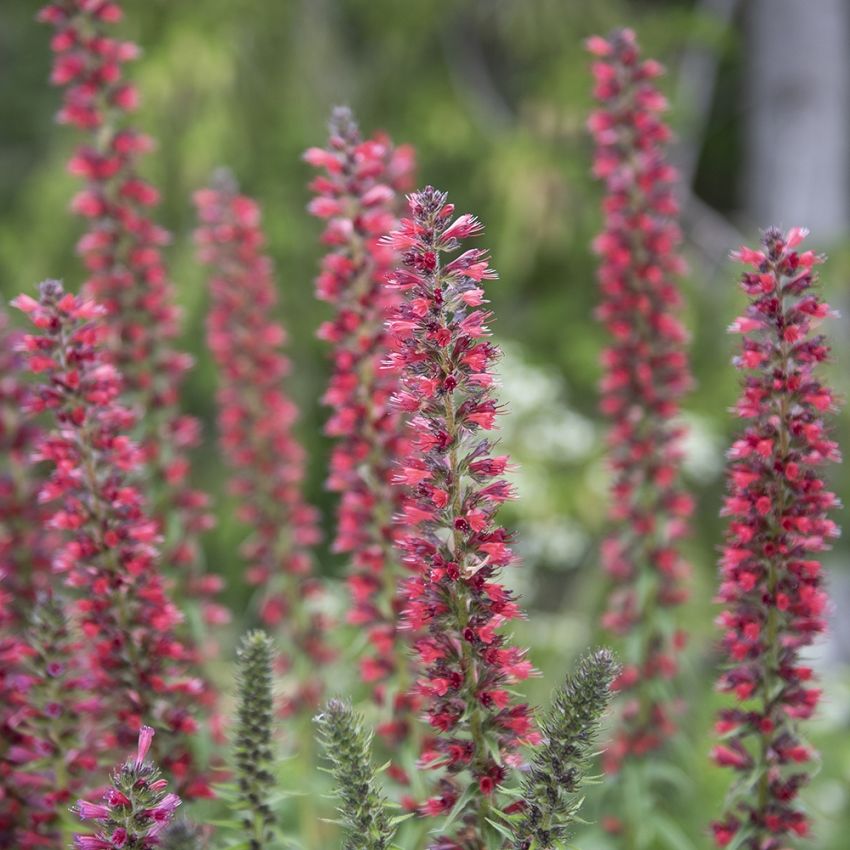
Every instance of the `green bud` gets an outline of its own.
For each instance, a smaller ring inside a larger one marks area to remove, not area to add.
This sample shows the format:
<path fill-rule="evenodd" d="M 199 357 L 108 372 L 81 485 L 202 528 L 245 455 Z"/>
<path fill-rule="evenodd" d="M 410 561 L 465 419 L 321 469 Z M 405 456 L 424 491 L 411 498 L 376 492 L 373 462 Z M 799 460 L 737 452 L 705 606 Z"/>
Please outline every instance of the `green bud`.
<path fill-rule="evenodd" d="M 273 660 L 273 643 L 270 637 L 259 629 L 245 634 L 237 651 L 237 678 L 238 700 L 234 754 L 238 792 L 234 805 L 248 827 L 250 845 L 262 850 L 275 819 L 268 801 L 274 789 L 272 748 L 273 696 L 272 664 Z"/>
<path fill-rule="evenodd" d="M 318 737 L 332 766 L 331 770 L 336 782 L 337 794 L 341 803 L 339 809 L 346 828 L 343 850 L 387 850 L 395 833 L 388 814 L 387 802 L 379 786 L 375 769 L 372 765 L 371 751 L 372 733 L 365 730 L 362 716 L 355 712 L 348 703 L 335 699 L 328 702 L 324 711 L 315 718 L 318 729 Z"/>
<path fill-rule="evenodd" d="M 524 813 L 514 826 L 514 850 L 549 850 L 564 844 L 581 805 L 579 792 L 592 756 L 602 716 L 610 700 L 610 686 L 619 669 L 610 651 L 605 648 L 588 653 L 581 659 L 576 670 L 554 694 L 551 707 L 542 725 L 543 740 L 534 753 L 529 773 L 523 785 L 522 794 L 525 805 Z"/>

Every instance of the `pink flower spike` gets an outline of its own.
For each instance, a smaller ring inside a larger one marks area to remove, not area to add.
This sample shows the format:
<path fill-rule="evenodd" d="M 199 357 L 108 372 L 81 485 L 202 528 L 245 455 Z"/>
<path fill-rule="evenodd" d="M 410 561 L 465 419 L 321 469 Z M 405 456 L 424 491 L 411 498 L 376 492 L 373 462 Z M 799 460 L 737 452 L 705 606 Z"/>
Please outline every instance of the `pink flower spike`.
<path fill-rule="evenodd" d="M 407 677 L 409 632 L 401 630 L 399 584 L 407 572 L 394 545 L 402 531 L 393 526 L 392 517 L 399 509 L 401 475 L 407 480 L 427 480 L 429 472 L 417 467 L 402 470 L 396 466 L 407 447 L 403 419 L 418 406 L 418 396 L 408 395 L 398 406 L 392 401 L 398 388 L 398 369 L 386 362 L 389 338 L 410 332 L 410 323 L 388 321 L 401 299 L 401 286 L 387 285 L 387 275 L 400 260 L 400 253 L 417 242 L 416 226 L 399 232 L 397 215 L 403 192 L 409 189 L 414 160 L 410 149 L 396 147 L 383 133 L 365 141 L 351 111 L 343 107 L 332 110 L 327 148 L 344 163 L 342 171 L 310 185 L 317 194 L 310 208 L 317 215 L 325 202 L 338 205 L 345 220 L 344 239 L 328 240 L 326 225 L 323 241 L 330 246 L 315 280 L 315 296 L 331 308 L 330 318 L 321 327 L 319 337 L 330 343 L 331 376 L 322 400 L 329 410 L 324 433 L 333 439 L 326 487 L 339 495 L 333 550 L 349 556 L 347 583 L 350 599 L 349 620 L 361 626 L 369 638 L 360 664 L 361 677 L 370 685 L 377 705 L 386 706 L 387 720 L 378 724 L 377 734 L 396 752 L 413 731 L 418 699 L 413 694 L 399 693 L 391 701 L 384 696 L 398 677 Z M 420 394 L 434 394 L 438 387 L 425 384 Z M 402 770 L 390 770 L 393 777 L 403 776 Z"/>
<path fill-rule="evenodd" d="M 207 343 L 218 372 L 217 404 L 220 443 L 247 538 L 241 550 L 245 557 L 247 582 L 258 586 L 259 615 L 266 624 L 285 628 L 288 675 L 284 711 L 312 711 L 322 692 L 322 668 L 334 655 L 326 638 L 327 616 L 319 608 L 320 588 L 309 549 L 321 538 L 316 510 L 305 502 L 301 489 L 307 458 L 294 433 L 298 411 L 288 394 L 287 379 L 291 367 L 283 349 L 288 334 L 274 316 L 277 288 L 272 260 L 262 251 L 265 240 L 259 204 L 240 192 L 233 176 L 223 170 L 215 175 L 210 187 L 195 194 L 199 225 L 195 233 L 201 261 L 209 268 L 210 309 L 207 318 Z"/>
<path fill-rule="evenodd" d="M 812 680 L 812 669 L 799 664 L 799 656 L 825 629 L 826 596 L 817 554 L 827 548 L 838 527 L 828 515 L 840 503 L 825 487 L 823 465 L 838 460 L 837 446 L 827 437 L 823 415 L 834 410 L 833 394 L 816 372 L 830 355 L 824 337 L 812 334 L 812 318 L 829 313 L 815 288 L 817 276 L 794 250 L 807 234 L 804 228 L 792 228 L 786 236 L 773 227 L 763 233 L 761 251 L 742 250 L 741 254 L 760 257 L 758 273 L 744 272 L 740 285 L 751 300 L 746 312 L 729 330 L 744 334 L 736 367 L 747 372 L 735 411 L 744 424 L 728 455 L 727 496 L 723 515 L 730 517 L 720 565 L 721 580 L 716 600 L 725 607 L 718 618 L 726 660 L 717 690 L 734 696 L 740 704 L 722 709 L 715 727 L 725 738 L 711 753 L 715 763 L 736 771 L 723 820 L 713 825 L 716 845 L 726 847 L 738 833 L 739 819 L 747 825 L 748 847 L 785 847 L 789 838 L 808 832 L 808 818 L 796 801 L 796 788 L 808 778 L 801 765 L 814 756 L 803 742 L 797 725 L 811 716 L 820 696 L 820 689 L 804 686 Z M 754 796 L 753 786 L 765 790 Z"/>
<path fill-rule="evenodd" d="M 690 569 L 681 549 L 692 501 L 683 484 L 681 472 L 685 432 L 679 421 L 682 399 L 692 386 L 687 353 L 688 335 L 681 322 L 682 298 L 679 282 L 683 269 L 675 171 L 668 162 L 669 128 L 658 115 L 664 103 L 653 81 L 663 70 L 654 60 L 642 60 L 633 31 L 617 30 L 607 39 L 598 39 L 592 52 L 601 58 L 592 65 L 596 106 L 587 125 L 595 143 L 595 174 L 604 182 L 604 228 L 592 245 L 599 258 L 598 278 L 600 301 L 596 314 L 609 339 L 601 357 L 600 408 L 608 423 L 607 458 L 612 477 L 608 515 L 609 533 L 600 546 L 601 567 L 611 580 L 603 627 L 621 639 L 624 669 L 616 684 L 621 695 L 616 737 L 603 758 L 604 771 L 615 775 L 623 762 L 665 757 L 660 751 L 675 731 L 677 693 L 673 686 L 681 642 L 675 639 L 676 607 L 687 600 Z M 634 843 L 639 824 L 624 816 L 622 826 L 626 844 Z M 611 779 L 619 796 L 624 786 Z"/>

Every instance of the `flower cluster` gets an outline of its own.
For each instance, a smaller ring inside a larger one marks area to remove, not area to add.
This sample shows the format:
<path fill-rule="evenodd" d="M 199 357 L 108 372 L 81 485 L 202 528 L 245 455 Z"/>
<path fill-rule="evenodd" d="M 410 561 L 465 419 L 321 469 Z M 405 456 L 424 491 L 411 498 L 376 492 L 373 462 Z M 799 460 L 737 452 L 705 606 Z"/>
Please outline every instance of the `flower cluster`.
<path fill-rule="evenodd" d="M 371 735 L 365 730 L 362 717 L 352 710 L 351 706 L 339 700 L 330 700 L 323 712 L 315 717 L 320 738 L 327 756 L 332 765 L 331 770 L 335 780 L 336 790 L 341 802 L 340 811 L 346 831 L 343 850 L 387 850 L 392 844 L 395 828 L 389 815 L 388 806 L 377 782 L 377 772 L 372 764 L 371 749 Z"/>
<path fill-rule="evenodd" d="M 668 609 L 686 600 L 688 568 L 679 551 L 679 542 L 685 533 L 693 502 L 680 485 L 683 427 L 676 421 L 681 398 L 691 384 L 685 347 L 687 336 L 678 317 L 682 299 L 675 279 L 685 268 L 677 250 L 682 235 L 676 222 L 675 171 L 665 160 L 665 147 L 671 134 L 660 116 L 667 104 L 652 82 L 663 70 L 654 60 L 641 60 L 633 32 L 623 29 L 607 39 L 592 37 L 587 46 L 593 55 L 594 95 L 601 106 L 590 115 L 589 125 L 596 147 L 593 172 L 605 185 L 604 230 L 595 240 L 594 249 L 601 259 L 598 277 L 602 300 L 596 315 L 611 338 L 602 356 L 601 409 L 609 421 L 608 455 L 613 474 L 609 518 L 613 531 L 602 545 L 602 562 L 614 585 L 602 623 L 613 633 L 629 637 L 623 670 L 614 687 L 627 693 L 616 739 L 606 756 L 606 769 L 616 771 L 623 758 L 641 755 L 660 746 L 674 728 L 669 695 L 660 682 L 673 677 L 677 669 L 676 654 L 684 642 L 684 634 L 674 629 Z"/>
<path fill-rule="evenodd" d="M 556 692 L 547 717 L 541 725 L 544 740 L 534 753 L 529 771 L 523 783 L 523 809 L 514 827 L 514 850 L 550 850 L 564 845 L 570 827 L 576 820 L 582 801 L 578 795 L 585 781 L 585 775 L 594 755 L 594 748 L 602 716 L 610 700 L 610 686 L 619 669 L 609 650 L 602 649 L 588 654 L 580 660 L 576 670 Z"/>
<path fill-rule="evenodd" d="M 145 850 L 159 846 L 159 836 L 172 820 L 175 810 L 182 803 L 179 796 L 166 790 L 168 781 L 162 777 L 159 768 L 146 758 L 155 732 L 151 727 L 144 726 L 139 730 L 136 756 L 128 759 L 111 774 L 111 786 L 104 795 L 102 804 L 79 800 L 73 808 L 81 820 L 95 822 L 98 830 L 96 834 L 74 834 L 74 846 L 79 850 Z"/>
<path fill-rule="evenodd" d="M 740 773 L 723 820 L 713 825 L 716 842 L 721 848 L 733 842 L 743 850 L 777 850 L 787 847 L 787 836 L 806 836 L 809 822 L 795 801 L 815 754 L 799 735 L 796 722 L 811 717 L 821 697 L 810 667 L 800 661 L 800 652 L 824 630 L 826 599 L 818 555 L 839 532 L 827 512 L 840 506 L 836 497 L 826 489 L 820 467 L 840 458 L 836 444 L 830 439 L 822 417 L 836 407 L 832 392 L 818 378 L 814 369 L 830 355 L 824 336 L 811 332 L 831 311 L 814 289 L 817 277 L 812 267 L 823 260 L 810 251 L 796 251 L 807 232 L 795 227 L 785 235 L 773 228 L 764 233 L 760 250 L 743 248 L 732 256 L 751 268 L 742 275 L 742 287 L 751 300 L 746 311 L 729 329 L 744 336 L 735 365 L 744 372 L 743 389 L 734 413 L 747 424 L 729 452 L 728 493 L 722 513 L 730 518 L 720 566 L 721 581 L 718 599 L 725 607 L 719 617 L 728 667 L 719 680 L 720 691 L 734 695 L 739 705 L 721 710 L 716 727 L 723 740 L 712 752 L 715 761 Z"/>
<path fill-rule="evenodd" d="M 388 280 L 404 300 L 388 324 L 389 345 L 388 366 L 400 372 L 400 386 L 393 403 L 409 415 L 410 453 L 399 462 L 394 480 L 404 487 L 403 505 L 398 518 L 402 531 L 399 542 L 406 563 L 414 575 L 406 583 L 405 625 L 421 634 L 414 647 L 422 668 L 417 687 L 436 738 L 423 749 L 421 765 L 442 770 L 435 793 L 422 807 L 426 814 L 448 813 L 461 801 L 450 835 L 437 840 L 440 846 L 478 846 L 491 829 L 488 819 L 490 808 L 498 808 L 497 791 L 509 768 L 520 763 L 519 746 L 539 740 L 527 705 L 518 703 L 508 688 L 533 672 L 523 650 L 509 645 L 498 628 L 522 615 L 518 604 L 498 579 L 501 569 L 514 563 L 508 532 L 494 521 L 499 506 L 513 495 L 503 476 L 509 459 L 493 455 L 491 434 L 499 410 L 490 366 L 501 352 L 489 339 L 482 281 L 496 278 L 484 250 L 472 248 L 446 262 L 442 255 L 455 252 L 465 238 L 479 235 L 484 227 L 469 214 L 452 219 L 454 208 L 443 193 L 429 187 L 409 197 L 410 216 L 386 239 L 389 246 L 403 255 L 402 264 Z"/>
<path fill-rule="evenodd" d="M 32 460 L 48 462 L 52 472 L 39 491 L 39 501 L 50 506 L 48 526 L 63 535 L 52 566 L 75 595 L 74 612 L 84 637 L 82 667 L 90 687 L 94 717 L 107 722 L 101 738 L 105 747 L 125 747 L 148 717 L 168 732 L 167 765 L 185 783 L 190 796 L 207 789 L 192 765 L 186 739 L 197 729 L 192 710 L 208 696 L 202 682 L 181 673 L 191 654 L 173 633 L 182 616 L 166 593 L 158 570 L 157 525 L 146 512 L 144 501 L 132 478 L 142 463 L 142 452 L 126 435 L 134 423 L 133 413 L 118 403 L 121 378 L 102 346 L 104 310 L 94 302 L 66 293 L 57 280 L 41 284 L 39 301 L 22 294 L 13 303 L 28 315 L 38 332 L 22 338 L 28 371 L 40 380 L 29 403 L 31 413 L 49 412 L 56 426 L 43 434 Z"/>
<path fill-rule="evenodd" d="M 243 547 L 250 582 L 264 587 L 261 617 L 267 625 L 285 625 L 293 649 L 288 663 L 296 665 L 297 693 L 292 694 L 291 708 L 315 708 L 322 683 L 315 670 L 332 657 L 325 638 L 326 618 L 310 606 L 322 591 L 314 575 L 310 547 L 320 539 L 317 511 L 303 500 L 301 492 L 305 461 L 304 451 L 292 432 L 298 411 L 283 386 L 291 365 L 280 349 L 287 336 L 281 324 L 270 318 L 277 299 L 271 261 L 263 252 L 264 238 L 259 207 L 252 199 L 238 193 L 231 177 L 220 173 L 211 187 L 197 192 L 195 198 L 200 223 L 196 236 L 201 261 L 210 266 L 211 303 L 207 325 L 207 341 L 219 372 L 218 416 L 220 444 L 233 475 L 230 485 L 239 502 L 239 518 L 253 530 Z"/>
<path fill-rule="evenodd" d="M 211 625 L 227 620 L 227 610 L 212 600 L 221 586 L 220 577 L 201 572 L 197 536 L 211 524 L 206 495 L 189 487 L 187 451 L 199 442 L 199 422 L 178 412 L 179 387 L 192 359 L 172 346 L 180 331 L 179 315 L 162 253 L 171 236 L 151 218 L 151 211 L 159 202 L 159 191 L 138 175 L 139 159 L 153 147 L 152 140 L 126 124 L 126 115 L 137 108 L 139 97 L 136 87 L 125 79 L 124 66 L 139 54 L 137 45 L 110 37 L 109 29 L 122 15 L 120 6 L 112 0 L 56 0 L 41 11 L 40 19 L 55 28 L 51 44 L 54 55 L 51 83 L 64 88 L 64 99 L 56 120 L 75 127 L 87 136 L 68 162 L 69 171 L 84 181 L 84 188 L 73 198 L 71 209 L 86 222 L 87 230 L 76 246 L 88 273 L 84 292 L 106 308 L 110 350 L 123 379 L 127 401 L 140 411 L 137 427 L 140 446 L 152 473 L 152 509 L 165 538 L 165 563 L 176 568 L 177 593 L 188 599 L 201 599 L 204 617 Z"/>
<path fill-rule="evenodd" d="M 392 482 L 394 463 L 405 451 L 402 413 L 388 404 L 399 380 L 395 370 L 380 368 L 386 352 L 384 324 L 398 304 L 398 294 L 384 285 L 385 276 L 397 262 L 397 254 L 380 239 L 398 225 L 394 210 L 398 191 L 408 189 L 413 165 L 412 149 L 393 146 L 382 134 L 364 141 L 348 108 L 337 108 L 332 112 L 328 149 L 311 148 L 304 159 L 324 172 L 310 184 L 317 195 L 308 207 L 311 213 L 328 221 L 321 239 L 329 248 L 316 281 L 316 297 L 334 306 L 334 317 L 320 326 L 319 337 L 331 344 L 333 373 L 322 401 L 333 410 L 324 432 L 335 440 L 330 461 L 329 489 L 341 494 L 333 550 L 351 554 L 352 560 L 348 583 L 352 604 L 347 621 L 367 631 L 371 652 L 360 661 L 361 678 L 373 686 L 376 700 L 383 704 L 388 681 L 396 688 L 392 719 L 380 726 L 379 732 L 396 745 L 408 735 L 411 696 L 406 693 L 406 644 L 398 629 L 401 604 L 398 593 L 401 577 L 399 559 L 392 542 L 396 534 L 391 517 L 398 506 L 399 490 Z"/>

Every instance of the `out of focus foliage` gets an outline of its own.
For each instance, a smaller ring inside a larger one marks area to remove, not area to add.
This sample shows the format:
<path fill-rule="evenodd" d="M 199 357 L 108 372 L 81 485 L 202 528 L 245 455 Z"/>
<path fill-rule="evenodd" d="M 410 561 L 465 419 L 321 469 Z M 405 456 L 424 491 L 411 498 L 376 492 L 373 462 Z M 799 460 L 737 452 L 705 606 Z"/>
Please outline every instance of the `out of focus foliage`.
<path fill-rule="evenodd" d="M 214 442 L 214 372 L 203 345 L 206 293 L 193 256 L 191 194 L 219 164 L 228 164 L 261 203 L 281 289 L 280 317 L 290 329 L 293 393 L 303 409 L 300 432 L 311 458 L 308 496 L 331 521 L 334 502 L 322 487 L 327 450 L 319 397 L 327 379 L 326 351 L 313 332 L 328 311 L 312 295 L 319 254 L 317 222 L 306 214 L 308 169 L 299 158 L 306 146 L 323 143 L 327 116 L 333 104 L 351 104 L 365 130 L 386 129 L 396 141 L 416 144 L 421 180 L 447 190 L 460 211 L 472 210 L 488 225 L 485 240 L 501 278 L 489 287 L 505 358 L 500 368 L 510 413 L 504 420 L 504 441 L 518 463 L 519 502 L 509 509 L 527 565 L 517 582 L 531 611 L 521 639 L 532 643 L 534 661 L 548 676 L 532 696 L 540 700 L 594 634 L 604 586 L 596 562 L 607 488 L 595 396 L 601 335 L 592 318 L 596 292 L 590 242 L 599 225 L 599 191 L 589 176 L 590 145 L 584 130 L 590 84 L 582 38 L 624 24 L 637 29 L 645 52 L 667 64 L 673 124 L 697 153 L 696 192 L 722 216 L 735 220 L 740 201 L 741 80 L 745 33 L 741 20 L 722 28 L 686 0 L 273 0 L 126 0 L 123 33 L 145 47 L 134 71 L 144 99 L 137 122 L 160 142 L 146 174 L 164 190 L 163 222 L 173 231 L 172 270 L 185 314 L 185 346 L 198 360 L 187 384 L 186 406 L 203 419 L 208 435 L 197 466 L 200 484 L 215 495 L 219 524 L 205 541 L 208 563 L 226 576 L 238 631 L 248 592 L 239 574 L 237 548 L 241 533 L 224 489 L 225 473 Z M 707 695 L 686 708 L 677 766 L 656 778 L 671 791 L 647 819 L 646 848 L 706 848 L 705 823 L 718 810 L 726 779 L 706 761 L 714 701 L 707 683 L 714 678 L 712 607 L 724 449 L 736 424 L 727 413 L 736 391 L 725 328 L 743 302 L 735 286 L 737 271 L 721 255 L 707 258 L 699 235 L 688 243 L 692 271 L 685 284 L 697 387 L 686 406 L 693 429 L 687 471 L 699 503 L 690 553 L 696 570 L 694 598 L 686 614 L 693 641 L 685 693 Z M 63 170 L 73 139 L 51 119 L 59 98 L 48 86 L 48 33 L 33 21 L 38 2 L 9 0 L 0 7 L 0 289 L 8 297 L 51 275 L 75 290 L 83 276 L 73 250 L 79 224 L 65 211 L 75 186 Z M 829 695 L 816 743 L 824 754 L 824 769 L 806 796 L 817 817 L 817 847 L 844 850 L 850 822 L 850 691 L 848 635 L 837 632 L 821 655 Z M 717 84 L 705 134 L 691 139 L 691 103 L 677 99 L 676 68 L 692 49 L 706 49 L 718 59 Z M 848 261 L 838 250 L 823 274 L 828 300 L 842 307 Z M 838 605 L 847 605 L 850 581 L 842 571 L 846 546 L 828 557 Z M 843 319 L 830 324 L 839 363 L 848 355 Z M 609 846 L 602 830 L 592 826 L 580 841 L 585 850 Z M 338 576 L 343 565 L 323 551 L 324 572 Z M 845 412 L 838 436 L 847 447 L 850 430 Z M 846 394 L 849 379 L 836 368 L 837 387 Z M 846 470 L 835 483 L 839 495 L 848 491 Z M 750 242 L 755 228 L 742 225 Z"/>

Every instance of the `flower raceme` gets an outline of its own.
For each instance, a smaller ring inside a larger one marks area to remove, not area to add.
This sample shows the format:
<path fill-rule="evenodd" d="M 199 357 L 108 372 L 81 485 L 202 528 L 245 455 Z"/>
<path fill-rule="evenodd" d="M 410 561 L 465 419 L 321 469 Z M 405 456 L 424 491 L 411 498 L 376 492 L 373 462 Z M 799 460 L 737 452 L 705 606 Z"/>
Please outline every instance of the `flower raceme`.
<path fill-rule="evenodd" d="M 21 340 L 28 371 L 39 380 L 29 405 L 31 414 L 49 413 L 55 426 L 43 434 L 32 460 L 46 462 L 51 470 L 39 493 L 39 501 L 49 506 L 48 527 L 60 533 L 63 539 L 53 558 L 53 568 L 74 595 L 75 619 L 85 636 L 83 669 L 89 681 L 91 715 L 101 724 L 104 749 L 126 746 L 147 717 L 167 733 L 167 765 L 192 795 L 208 792 L 193 763 L 186 743 L 197 727 L 192 710 L 207 695 L 202 682 L 182 672 L 192 655 L 173 633 L 182 616 L 167 595 L 159 571 L 158 526 L 146 512 L 143 497 L 132 481 L 142 462 L 141 450 L 126 434 L 134 426 L 134 414 L 118 402 L 122 380 L 103 347 L 105 310 L 93 301 L 64 292 L 61 283 L 49 280 L 41 284 L 39 301 L 22 294 L 12 303 L 27 314 L 37 331 Z"/>
<path fill-rule="evenodd" d="M 634 651 L 625 653 L 623 670 L 614 687 L 625 694 L 617 737 L 605 757 L 607 770 L 616 770 L 623 758 L 638 756 L 659 747 L 674 728 L 669 697 L 660 681 L 674 677 L 684 635 L 674 629 L 669 610 L 686 599 L 688 568 L 678 550 L 693 503 L 680 484 L 683 429 L 677 421 L 680 400 L 691 384 L 685 347 L 687 335 L 679 320 L 682 302 L 676 279 L 685 268 L 677 249 L 682 238 L 676 220 L 675 171 L 666 161 L 665 148 L 671 133 L 659 115 L 667 105 L 652 81 L 664 70 L 654 60 L 641 60 L 633 32 L 624 29 L 607 38 L 593 37 L 586 44 L 593 55 L 594 93 L 599 105 L 587 122 L 596 146 L 593 172 L 604 184 L 604 228 L 593 244 L 600 259 L 598 278 L 602 299 L 596 314 L 611 339 L 602 356 L 601 409 L 609 421 L 608 454 L 614 477 L 609 514 L 612 532 L 602 545 L 602 565 L 614 582 L 603 624 L 616 635 L 629 636 Z"/>
<path fill-rule="evenodd" d="M 290 641 L 288 664 L 294 667 L 297 691 L 290 694 L 290 708 L 315 709 L 321 688 L 321 677 L 315 671 L 333 656 L 326 642 L 326 618 L 309 606 L 322 592 L 313 571 L 310 547 L 320 539 L 317 511 L 303 500 L 301 490 L 306 455 L 292 432 L 298 410 L 285 392 L 284 380 L 291 367 L 281 348 L 287 337 L 281 324 L 269 318 L 277 300 L 271 260 L 262 252 L 264 241 L 259 208 L 255 201 L 239 193 L 231 177 L 219 173 L 211 187 L 194 194 L 200 223 L 195 236 L 201 261 L 210 267 L 211 305 L 207 323 L 207 341 L 219 371 L 218 416 L 221 446 L 233 474 L 232 489 L 239 501 L 239 517 L 253 532 L 242 548 L 249 566 L 248 581 L 263 588 L 261 618 L 268 626 L 284 625 Z"/>
<path fill-rule="evenodd" d="M 85 183 L 70 207 L 87 225 L 76 247 L 88 274 L 83 292 L 106 307 L 110 350 L 123 379 L 127 402 L 141 411 L 136 427 L 147 466 L 153 471 L 151 505 L 165 540 L 166 565 L 175 566 L 176 591 L 187 598 L 200 599 L 203 616 L 210 625 L 227 621 L 228 611 L 213 600 L 221 585 L 220 577 L 201 571 L 197 536 L 212 524 L 205 495 L 188 485 L 189 463 L 186 452 L 200 441 L 199 422 L 179 413 L 179 388 L 192 359 L 173 347 L 180 330 L 180 319 L 162 251 L 171 236 L 153 220 L 151 212 L 159 202 L 159 191 L 139 176 L 140 159 L 153 148 L 153 141 L 127 124 L 126 116 L 137 108 L 139 97 L 136 87 L 125 78 L 125 65 L 140 55 L 137 45 L 111 37 L 109 30 L 123 16 L 120 6 L 111 0 L 58 0 L 42 8 L 39 18 L 55 29 L 51 44 L 54 55 L 51 83 L 64 89 L 63 105 L 57 116 L 58 123 L 71 125 L 86 136 L 68 162 L 68 170 Z"/>
<path fill-rule="evenodd" d="M 98 831 L 94 834 L 74 834 L 74 846 L 79 850 L 145 850 L 159 845 L 158 838 L 172 820 L 176 809 L 182 803 L 179 796 L 166 790 L 168 781 L 162 777 L 159 768 L 147 758 L 154 732 L 151 727 L 142 726 L 138 734 L 137 752 L 134 757 L 129 758 L 112 773 L 111 786 L 105 792 L 102 803 L 93 803 L 86 800 L 78 800 L 73 809 L 81 820 L 94 822 Z"/>
<path fill-rule="evenodd" d="M 774 228 L 765 231 L 759 251 L 741 247 L 732 257 L 749 267 L 740 282 L 751 303 L 729 330 L 744 337 L 734 365 L 744 373 L 743 388 L 734 413 L 747 424 L 729 452 L 727 495 L 722 513 L 729 518 L 721 562 L 718 601 L 725 607 L 718 619 L 728 664 L 718 683 L 721 691 L 735 696 L 737 706 L 721 710 L 716 727 L 723 740 L 712 752 L 715 762 L 739 772 L 724 818 L 712 825 L 717 845 L 753 850 L 783 850 L 790 837 L 807 835 L 810 822 L 795 800 L 808 777 L 807 765 L 817 757 L 800 736 L 797 722 L 811 717 L 821 697 L 810 668 L 799 655 L 825 628 L 826 597 L 818 555 L 839 530 L 827 514 L 840 506 L 836 496 L 825 488 L 822 466 L 840 459 L 837 445 L 830 439 L 823 417 L 835 409 L 833 393 L 819 380 L 815 369 L 830 356 L 824 336 L 812 332 L 831 312 L 817 292 L 814 266 L 824 260 L 810 251 L 797 251 L 807 232 L 797 227 L 784 234 Z"/>
<path fill-rule="evenodd" d="M 421 766 L 441 770 L 434 795 L 422 806 L 427 815 L 447 814 L 461 801 L 449 834 L 435 841 L 441 847 L 481 847 L 492 831 L 487 819 L 500 805 L 498 787 L 521 759 L 519 746 L 540 740 L 527 705 L 518 703 L 508 688 L 533 672 L 523 650 L 510 645 L 498 629 L 523 615 L 512 595 L 498 580 L 501 569 L 514 563 L 509 534 L 494 521 L 499 506 L 513 495 L 503 476 L 509 459 L 493 455 L 491 433 L 499 410 L 490 367 L 501 352 L 488 338 L 482 282 L 496 277 L 484 250 L 472 248 L 449 260 L 465 239 L 481 234 L 483 227 L 471 214 L 453 218 L 454 208 L 443 193 L 429 187 L 408 197 L 410 213 L 385 242 L 402 255 L 402 263 L 387 281 L 404 299 L 387 325 L 389 340 L 388 367 L 399 371 L 400 383 L 393 403 L 409 415 L 410 453 L 399 462 L 394 481 L 404 487 L 399 545 L 412 576 L 406 584 L 405 624 L 418 636 L 414 647 L 422 669 L 417 685 L 434 737 L 421 753 Z"/>
<path fill-rule="evenodd" d="M 394 147 L 384 135 L 364 140 L 348 108 L 333 110 L 327 149 L 312 148 L 305 153 L 305 160 L 323 171 L 310 185 L 317 195 L 308 207 L 311 213 L 327 221 L 321 240 L 329 247 L 316 280 L 316 296 L 334 307 L 334 317 L 321 326 L 318 336 L 331 344 L 333 373 L 323 400 L 333 411 L 324 432 L 335 440 L 330 461 L 329 490 L 340 493 L 334 551 L 351 554 L 351 570 L 348 580 L 352 606 L 347 620 L 367 631 L 371 650 L 360 662 L 361 678 L 373 686 L 376 701 L 383 704 L 388 683 L 396 690 L 391 718 L 379 726 L 378 732 L 395 746 L 406 738 L 410 726 L 411 697 L 406 692 L 407 642 L 399 632 L 401 575 L 399 557 L 392 543 L 395 533 L 392 518 L 398 507 L 399 489 L 392 481 L 395 462 L 405 451 L 403 413 L 389 403 L 398 381 L 396 370 L 380 368 L 386 353 L 385 323 L 399 302 L 399 294 L 384 285 L 384 278 L 397 262 L 397 253 L 380 238 L 397 226 L 397 192 L 408 189 L 414 159 L 410 147 Z"/>
<path fill-rule="evenodd" d="M 86 692 L 87 677 L 81 664 L 80 637 L 69 626 L 62 601 L 43 592 L 34 603 L 29 628 L 22 632 L 10 629 L 0 616 L 0 670 L 0 697 L 3 710 L 0 732 L 0 847 L 20 849 L 68 845 L 70 838 L 66 811 L 72 795 L 87 785 L 97 765 L 93 731 L 84 721 L 91 695 Z"/>

